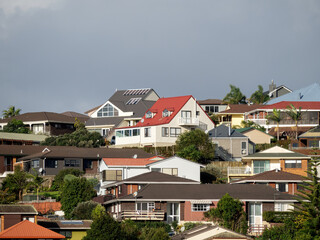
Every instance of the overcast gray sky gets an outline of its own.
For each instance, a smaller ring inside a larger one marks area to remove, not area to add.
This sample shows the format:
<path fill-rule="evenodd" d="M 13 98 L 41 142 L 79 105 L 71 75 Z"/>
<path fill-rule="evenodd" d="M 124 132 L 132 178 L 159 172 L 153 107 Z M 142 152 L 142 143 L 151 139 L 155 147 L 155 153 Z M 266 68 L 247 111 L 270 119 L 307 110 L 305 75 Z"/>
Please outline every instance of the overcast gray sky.
<path fill-rule="evenodd" d="M 22 112 L 47 111 L 59 112 L 70 111 L 83 112 L 106 101 L 116 89 L 141 88 L 153 87 L 161 97 L 179 96 L 193 94 L 197 99 L 222 98 L 229 92 L 229 84 L 237 85 L 248 98 L 260 83 L 266 90 L 272 78 L 278 86 L 283 84 L 294 90 L 319 81 L 320 71 L 320 1 L 272 0 L 260 1 L 226 0 L 90 0 L 0 0 L 0 112 L 12 105 L 21 108 Z"/>

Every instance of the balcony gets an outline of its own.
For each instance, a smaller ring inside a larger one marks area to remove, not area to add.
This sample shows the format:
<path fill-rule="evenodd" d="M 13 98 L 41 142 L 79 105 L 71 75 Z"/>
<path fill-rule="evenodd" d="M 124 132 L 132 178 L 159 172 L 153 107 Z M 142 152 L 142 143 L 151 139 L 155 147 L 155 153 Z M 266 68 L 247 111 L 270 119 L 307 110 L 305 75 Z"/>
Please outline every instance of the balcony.
<path fill-rule="evenodd" d="M 228 176 L 232 175 L 239 176 L 249 176 L 253 175 L 253 173 L 251 169 L 252 168 L 246 167 L 228 167 Z"/>
<path fill-rule="evenodd" d="M 136 211 L 133 210 L 129 211 L 122 211 L 121 214 L 122 219 L 141 220 L 148 220 L 163 221 L 164 219 L 164 215 L 165 215 L 164 211 L 160 210 L 150 211 L 140 211 L 142 210 Z"/>
<path fill-rule="evenodd" d="M 257 124 L 258 125 L 267 125 L 267 119 L 246 119 L 249 120 Z"/>
<path fill-rule="evenodd" d="M 199 119 L 197 118 L 179 118 L 179 125 L 182 126 L 198 126 L 199 124 Z"/>

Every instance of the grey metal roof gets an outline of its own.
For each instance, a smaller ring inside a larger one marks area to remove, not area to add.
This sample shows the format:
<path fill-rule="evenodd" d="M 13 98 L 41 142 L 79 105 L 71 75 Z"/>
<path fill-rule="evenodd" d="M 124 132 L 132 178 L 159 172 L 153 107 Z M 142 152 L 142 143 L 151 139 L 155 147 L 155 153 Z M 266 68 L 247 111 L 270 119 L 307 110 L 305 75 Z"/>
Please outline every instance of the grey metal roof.
<path fill-rule="evenodd" d="M 0 207 L 0 214 L 38 214 L 37 210 L 31 205 L 17 205 L 5 204 L 1 204 Z"/>
<path fill-rule="evenodd" d="M 226 137 L 239 137 L 246 138 L 248 137 L 231 128 L 230 131 L 230 136 L 229 133 L 229 127 L 228 127 L 224 125 L 221 125 L 213 129 L 208 132 L 209 136 L 209 137 L 213 138 Z"/>
<path fill-rule="evenodd" d="M 96 127 L 103 125 L 111 125 L 116 126 L 120 124 L 123 120 L 126 117 L 101 117 L 99 118 L 91 118 L 87 120 L 85 125 L 88 126 L 98 126 Z"/>
<path fill-rule="evenodd" d="M 28 141 L 39 142 L 43 141 L 48 137 L 47 135 L 31 134 L 16 133 L 0 132 L 0 139 L 17 140 Z"/>

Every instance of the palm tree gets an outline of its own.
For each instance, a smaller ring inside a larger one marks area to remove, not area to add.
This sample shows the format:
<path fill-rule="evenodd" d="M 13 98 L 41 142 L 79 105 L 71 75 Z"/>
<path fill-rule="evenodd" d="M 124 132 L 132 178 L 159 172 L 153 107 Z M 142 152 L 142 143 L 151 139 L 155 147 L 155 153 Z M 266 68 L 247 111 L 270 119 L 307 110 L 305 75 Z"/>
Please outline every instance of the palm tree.
<path fill-rule="evenodd" d="M 296 109 L 293 104 L 289 104 L 291 105 L 287 106 L 287 110 L 286 112 L 289 116 L 295 123 L 296 129 L 296 140 L 298 137 L 298 120 L 299 122 L 302 118 L 302 116 L 301 107 L 298 108 L 300 109 Z"/>
<path fill-rule="evenodd" d="M 280 110 L 274 109 L 273 108 L 273 113 L 271 115 L 267 115 L 266 117 L 270 122 L 270 120 L 276 122 L 277 124 L 277 139 L 279 142 L 279 124 L 282 119 Z"/>
<path fill-rule="evenodd" d="M 266 94 L 264 94 L 263 89 L 264 88 L 260 85 L 258 85 L 258 90 L 253 93 L 250 98 L 250 102 L 257 104 L 262 104 L 268 101 L 271 98 Z"/>
<path fill-rule="evenodd" d="M 246 102 L 246 96 L 242 94 L 242 93 L 239 88 L 235 87 L 234 85 L 230 85 L 231 90 L 230 91 L 225 97 L 222 101 L 228 104 L 238 104 L 240 103 L 245 104 Z"/>
<path fill-rule="evenodd" d="M 20 113 L 21 109 L 16 109 L 15 106 L 11 106 L 7 109 L 9 110 L 4 110 L 3 113 L 3 117 L 4 119 L 12 117 L 19 115 L 20 115 Z"/>
<path fill-rule="evenodd" d="M 27 175 L 31 178 L 31 181 L 28 182 L 27 188 L 35 188 L 37 192 L 36 191 L 37 195 L 37 201 L 39 201 L 39 190 L 44 182 L 45 182 L 49 179 L 44 179 L 43 177 L 39 176 L 38 172 L 37 171 L 33 169 L 33 170 L 35 173 L 35 175 L 31 174 Z"/>

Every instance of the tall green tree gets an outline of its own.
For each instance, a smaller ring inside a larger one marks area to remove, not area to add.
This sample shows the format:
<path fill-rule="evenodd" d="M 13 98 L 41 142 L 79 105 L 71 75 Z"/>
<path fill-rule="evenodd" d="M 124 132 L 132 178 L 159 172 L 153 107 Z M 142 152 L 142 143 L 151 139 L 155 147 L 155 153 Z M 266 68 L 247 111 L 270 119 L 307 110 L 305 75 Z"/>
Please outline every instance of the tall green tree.
<path fill-rule="evenodd" d="M 36 189 L 37 198 L 37 202 L 39 199 L 39 191 L 43 184 L 43 183 L 47 181 L 49 179 L 44 179 L 43 177 L 39 175 L 37 171 L 34 171 L 34 174 L 31 174 L 29 175 L 31 180 L 32 181 L 28 182 L 27 188 L 31 188 Z"/>
<path fill-rule="evenodd" d="M 227 103 L 228 104 L 245 104 L 246 102 L 246 96 L 241 93 L 240 89 L 233 85 L 230 85 L 230 92 L 224 97 L 223 102 Z"/>
<path fill-rule="evenodd" d="M 196 130 L 185 132 L 179 136 L 176 142 L 177 155 L 179 156 L 196 162 L 205 163 L 213 159 L 214 157 L 214 146 L 210 139 L 209 138 L 208 134 L 199 129 L 194 129 Z"/>
<path fill-rule="evenodd" d="M 90 201 L 83 202 L 79 203 L 78 204 L 73 210 L 71 214 L 72 215 L 72 219 L 85 220 L 93 219 L 92 218 L 92 212 L 98 204 L 99 203 L 90 200 Z"/>
<path fill-rule="evenodd" d="M 277 124 L 277 139 L 279 142 L 279 124 L 282 119 L 281 112 L 280 110 L 274 109 L 273 110 L 272 114 L 266 116 L 267 120 L 276 122 Z"/>
<path fill-rule="evenodd" d="M 216 114 L 212 114 L 211 113 L 210 118 L 216 126 L 217 125 L 220 123 L 219 116 Z"/>
<path fill-rule="evenodd" d="M 251 96 L 249 100 L 251 100 L 249 101 L 255 104 L 262 104 L 268 101 L 271 98 L 266 94 L 264 94 L 263 87 L 260 85 L 258 85 L 258 90 L 254 92 Z"/>
<path fill-rule="evenodd" d="M 70 168 L 71 169 L 66 169 L 59 171 L 59 172 L 54 178 L 51 188 L 51 190 L 58 190 L 62 189 L 62 187 L 64 183 L 64 179 L 66 175 L 73 175 L 77 177 L 79 177 L 83 175 L 83 172 L 78 169 Z"/>
<path fill-rule="evenodd" d="M 66 180 L 63 185 L 61 192 L 61 208 L 64 212 L 67 219 L 70 219 L 72 216 L 72 212 L 74 209 L 78 204 L 79 203 L 91 200 L 92 198 L 96 196 L 96 192 L 93 187 L 91 183 L 85 178 L 75 178 L 71 180 Z"/>
<path fill-rule="evenodd" d="M 5 119 L 16 116 L 20 115 L 21 109 L 16 109 L 15 106 L 10 106 L 8 109 L 3 111 L 3 118 Z"/>
<path fill-rule="evenodd" d="M 296 137 L 295 137 L 297 140 L 298 136 L 298 122 L 302 119 L 302 115 L 301 108 L 300 106 L 297 110 L 293 104 L 289 104 L 291 105 L 287 106 L 287 110 L 286 112 L 289 117 L 295 122 L 296 133 Z"/>
<path fill-rule="evenodd" d="M 5 132 L 20 133 L 30 133 L 30 131 L 24 124 L 21 120 L 13 119 L 12 119 L 3 127 L 3 131 Z"/>
<path fill-rule="evenodd" d="M 245 234 L 247 233 L 248 226 L 246 218 L 246 215 L 243 209 L 243 203 L 238 200 L 239 199 L 233 199 L 227 192 L 219 201 L 216 208 L 212 208 L 207 212 L 205 213 L 205 217 L 206 217 L 215 222 L 217 222 L 224 227 L 225 227 L 234 231 L 239 232 Z"/>

